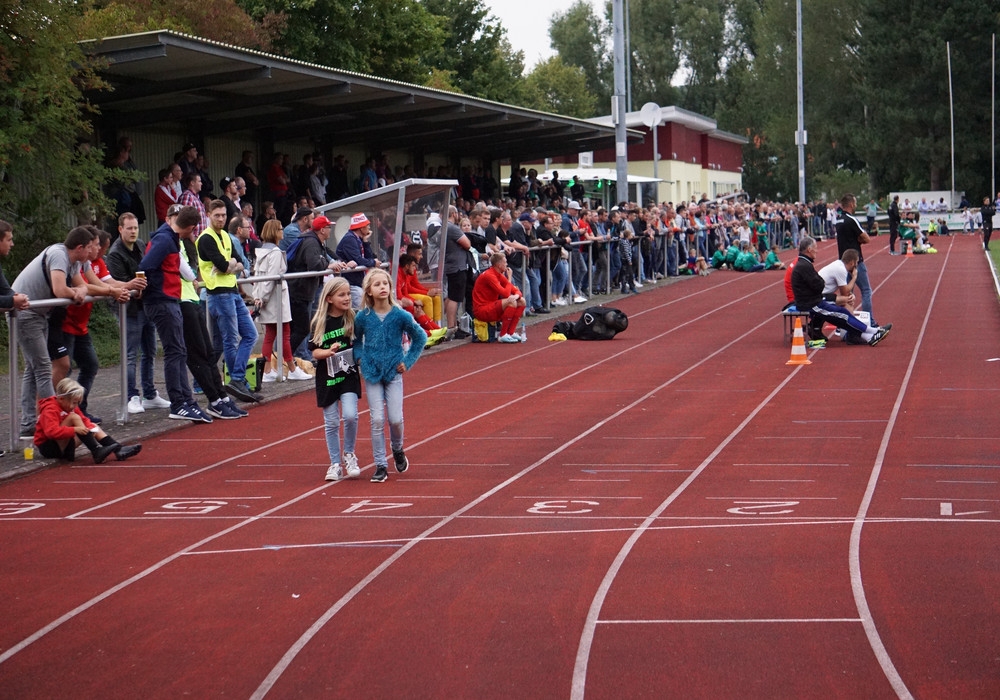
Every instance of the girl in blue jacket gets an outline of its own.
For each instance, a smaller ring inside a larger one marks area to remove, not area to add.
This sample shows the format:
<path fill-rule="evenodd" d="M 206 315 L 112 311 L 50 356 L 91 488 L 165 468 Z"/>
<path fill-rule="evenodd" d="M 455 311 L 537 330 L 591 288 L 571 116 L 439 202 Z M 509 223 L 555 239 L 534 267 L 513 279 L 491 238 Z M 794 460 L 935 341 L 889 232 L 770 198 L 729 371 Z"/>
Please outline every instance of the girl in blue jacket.
<path fill-rule="evenodd" d="M 363 283 L 362 309 L 355 317 L 354 357 L 361 370 L 368 399 L 373 457 L 376 466 L 371 482 L 385 482 L 388 474 L 384 432 L 385 415 L 388 414 L 391 447 L 396 471 L 401 473 L 407 470 L 408 462 L 403 449 L 403 387 L 402 374 L 414 365 L 426 344 L 426 335 L 411 315 L 397 305 L 389 273 L 377 267 L 367 274 Z"/>

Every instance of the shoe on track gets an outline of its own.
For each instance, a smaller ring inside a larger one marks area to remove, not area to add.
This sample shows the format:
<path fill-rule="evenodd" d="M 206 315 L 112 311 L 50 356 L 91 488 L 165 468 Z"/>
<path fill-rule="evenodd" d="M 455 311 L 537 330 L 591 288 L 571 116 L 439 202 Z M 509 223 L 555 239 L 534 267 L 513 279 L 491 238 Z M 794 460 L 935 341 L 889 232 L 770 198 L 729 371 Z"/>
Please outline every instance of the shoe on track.
<path fill-rule="evenodd" d="M 115 452 L 118 461 L 124 461 L 140 453 L 142 446 L 141 444 L 131 445 L 121 446 L 119 450 Z"/>
<path fill-rule="evenodd" d="M 343 454 L 347 475 L 352 478 L 357 478 L 362 474 L 355 454 L 349 452 Z"/>
<path fill-rule="evenodd" d="M 334 482 L 339 481 L 344 477 L 340 463 L 335 463 L 330 466 L 325 475 L 325 480 Z"/>
<path fill-rule="evenodd" d="M 371 478 L 371 482 L 379 483 L 387 481 L 388 472 L 387 474 L 387 465 L 377 465 L 375 470 Z"/>
<path fill-rule="evenodd" d="M 167 418 L 178 420 L 186 420 L 194 422 L 198 422 L 209 423 L 213 422 L 211 417 L 201 411 L 197 404 L 193 402 L 184 405 L 177 409 L 170 412 Z"/>
<path fill-rule="evenodd" d="M 868 345 L 873 347 L 879 343 L 888 333 L 890 329 L 887 327 L 880 327 L 873 336 L 868 342 Z"/>
<path fill-rule="evenodd" d="M 395 467 L 397 472 L 402 473 L 408 469 L 408 461 L 403 450 L 400 449 L 392 451 Z"/>

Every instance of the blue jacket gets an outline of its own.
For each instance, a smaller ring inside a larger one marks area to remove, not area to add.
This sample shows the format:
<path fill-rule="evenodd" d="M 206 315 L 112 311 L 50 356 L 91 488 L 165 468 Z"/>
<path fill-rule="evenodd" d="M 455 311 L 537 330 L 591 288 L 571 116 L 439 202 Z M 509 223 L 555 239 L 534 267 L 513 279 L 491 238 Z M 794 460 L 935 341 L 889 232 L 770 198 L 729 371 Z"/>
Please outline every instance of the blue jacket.
<path fill-rule="evenodd" d="M 362 240 L 352 232 L 348 232 L 341 240 L 336 249 L 336 254 L 339 259 L 344 262 L 354 261 L 359 267 L 372 268 L 376 267 L 378 263 L 374 256 L 370 245 Z M 345 271 L 340 274 L 349 282 L 352 287 L 362 287 L 366 269 L 356 272 Z"/>
<path fill-rule="evenodd" d="M 357 313 L 354 324 L 355 339 L 353 344 L 354 358 L 360 368 L 365 381 L 372 383 L 389 382 L 397 376 L 396 366 L 402 361 L 408 370 L 416 363 L 428 338 L 411 314 L 394 305 L 383 321 L 371 308 L 364 309 Z M 403 353 L 402 338 L 404 331 L 409 336 L 410 344 L 409 352 Z"/>

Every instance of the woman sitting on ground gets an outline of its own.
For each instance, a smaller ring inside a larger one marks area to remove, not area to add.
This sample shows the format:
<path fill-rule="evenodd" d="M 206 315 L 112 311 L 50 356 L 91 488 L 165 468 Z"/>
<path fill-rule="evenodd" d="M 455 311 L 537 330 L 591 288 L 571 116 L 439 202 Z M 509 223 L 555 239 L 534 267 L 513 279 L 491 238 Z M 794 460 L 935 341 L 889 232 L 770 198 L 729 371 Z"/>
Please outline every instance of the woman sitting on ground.
<path fill-rule="evenodd" d="M 101 463 L 113 453 L 120 462 L 141 452 L 141 445 L 121 445 L 95 425 L 80 411 L 79 406 L 84 396 L 85 389 L 75 380 L 67 378 L 60 381 L 56 388 L 56 395 L 40 400 L 34 442 L 43 457 L 73 461 L 77 445 L 81 443 L 87 446 L 93 455 L 95 463 Z"/>

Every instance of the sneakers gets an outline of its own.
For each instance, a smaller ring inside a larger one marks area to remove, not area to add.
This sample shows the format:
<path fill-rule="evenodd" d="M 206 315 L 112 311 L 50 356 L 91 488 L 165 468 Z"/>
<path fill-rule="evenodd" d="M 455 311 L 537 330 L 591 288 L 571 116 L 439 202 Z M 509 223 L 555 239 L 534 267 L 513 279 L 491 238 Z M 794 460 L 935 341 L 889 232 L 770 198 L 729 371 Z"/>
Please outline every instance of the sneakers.
<path fill-rule="evenodd" d="M 153 399 L 142 399 L 141 404 L 144 409 L 155 409 L 170 408 L 170 401 L 164 399 L 155 391 Z"/>
<path fill-rule="evenodd" d="M 513 334 L 508 334 L 506 335 L 502 335 L 497 338 L 498 342 L 505 343 L 517 343 L 521 342 L 520 336 Z"/>
<path fill-rule="evenodd" d="M 636 282 L 634 287 L 641 288 L 644 286 L 642 282 Z"/>
<path fill-rule="evenodd" d="M 124 461 L 140 453 L 142 448 L 141 444 L 122 446 L 115 452 L 116 457 L 118 461 Z"/>
<path fill-rule="evenodd" d="M 113 442 L 107 445 L 100 445 L 92 452 L 95 465 L 103 463 L 108 456 L 121 450 L 122 446 L 116 442 Z"/>
<path fill-rule="evenodd" d="M 465 331 L 461 329 L 457 329 L 451 337 L 455 340 L 461 340 L 466 339 L 471 337 L 471 333 Z"/>
<path fill-rule="evenodd" d="M 347 475 L 352 478 L 356 478 L 360 476 L 361 472 L 355 453 L 347 453 L 343 454 L 346 467 Z"/>
<path fill-rule="evenodd" d="M 285 377 L 289 380 L 295 381 L 310 380 L 314 378 L 307 373 L 300 367 L 296 366 L 294 370 Z"/>
<path fill-rule="evenodd" d="M 551 306 L 567 306 L 568 304 L 567 300 L 563 297 L 559 297 L 551 302 Z"/>
<path fill-rule="evenodd" d="M 241 418 L 250 415 L 247 411 L 241 408 L 234 402 L 232 398 L 227 396 L 223 399 L 224 403 L 228 406 L 229 411 L 235 414 L 236 416 Z"/>
<path fill-rule="evenodd" d="M 387 465 L 377 465 L 375 470 L 371 478 L 371 482 L 379 483 L 387 481 Z"/>
<path fill-rule="evenodd" d="M 237 419 L 244 417 L 236 412 L 230 407 L 229 400 L 219 400 L 217 403 L 209 404 L 204 411 L 214 418 L 226 420 Z"/>
<path fill-rule="evenodd" d="M 225 387 L 226 391 L 232 396 L 244 402 L 256 402 L 260 401 L 260 396 L 252 392 L 244 380 L 231 380 Z"/>
<path fill-rule="evenodd" d="M 261 379 L 262 383 L 272 383 L 278 381 L 279 376 L 277 370 L 272 370 L 263 374 Z"/>
<path fill-rule="evenodd" d="M 582 303 L 586 303 L 588 300 L 585 296 L 578 294 L 577 295 L 573 297 L 573 302 L 578 304 Z"/>
<path fill-rule="evenodd" d="M 333 463 L 326 472 L 325 479 L 327 481 L 340 481 L 344 475 L 340 463 Z"/>
<path fill-rule="evenodd" d="M 400 450 L 392 450 L 395 467 L 397 472 L 402 473 L 408 469 L 408 461 L 403 450 L 399 449 Z"/>
<path fill-rule="evenodd" d="M 873 336 L 868 342 L 868 346 L 874 346 L 878 344 L 888 333 L 891 327 L 891 323 L 878 329 Z"/>
<path fill-rule="evenodd" d="M 137 395 L 130 398 L 127 407 L 128 414 L 136 414 L 143 413 L 145 410 L 142 398 Z"/>
<path fill-rule="evenodd" d="M 178 420 L 186 420 L 194 422 L 213 423 L 212 418 L 202 412 L 196 403 L 192 402 L 181 406 L 175 410 L 171 410 L 167 418 Z"/>

